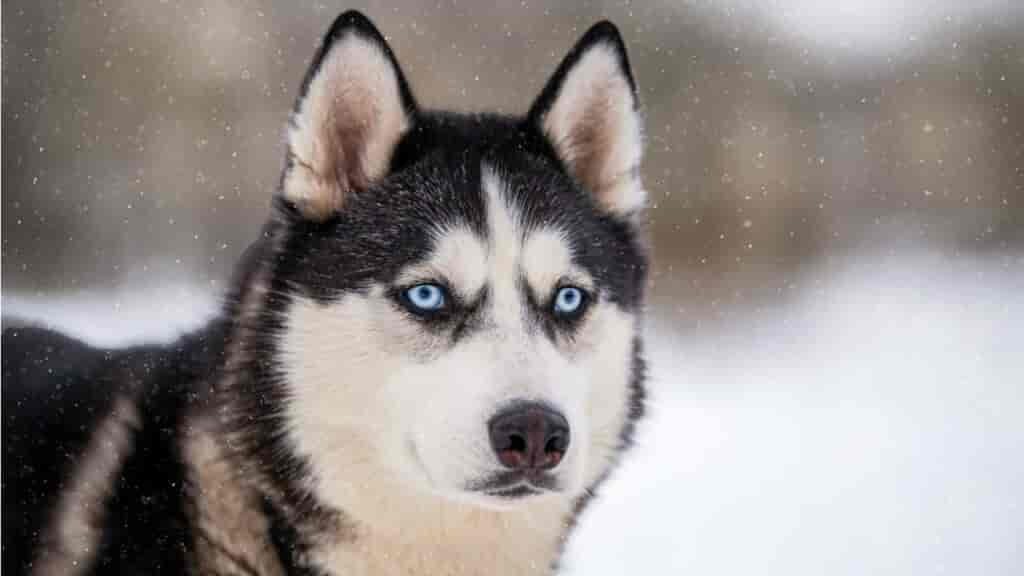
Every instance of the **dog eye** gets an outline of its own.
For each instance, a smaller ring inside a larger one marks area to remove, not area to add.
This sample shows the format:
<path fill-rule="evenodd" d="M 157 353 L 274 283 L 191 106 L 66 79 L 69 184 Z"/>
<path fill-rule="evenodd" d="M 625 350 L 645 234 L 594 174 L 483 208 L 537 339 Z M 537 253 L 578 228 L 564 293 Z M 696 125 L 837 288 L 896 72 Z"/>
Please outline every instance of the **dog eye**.
<path fill-rule="evenodd" d="M 556 293 L 552 306 L 553 312 L 557 315 L 563 317 L 573 317 L 578 315 L 583 311 L 586 298 L 585 292 L 579 288 L 572 286 L 565 286 L 558 289 Z"/>
<path fill-rule="evenodd" d="M 445 289 L 441 285 L 430 283 L 423 283 L 412 286 L 403 292 L 403 301 L 409 310 L 415 313 L 426 313 L 437 312 L 445 307 L 447 300 Z"/>

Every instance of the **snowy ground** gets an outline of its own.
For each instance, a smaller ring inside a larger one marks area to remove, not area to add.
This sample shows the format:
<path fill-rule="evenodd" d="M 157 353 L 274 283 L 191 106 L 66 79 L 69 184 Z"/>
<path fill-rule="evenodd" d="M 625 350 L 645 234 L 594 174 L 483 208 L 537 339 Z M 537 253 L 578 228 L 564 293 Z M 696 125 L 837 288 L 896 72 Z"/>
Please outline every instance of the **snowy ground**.
<path fill-rule="evenodd" d="M 569 549 L 568 572 L 579 575 L 624 574 L 893 574 L 1024 574 L 1024 262 L 1020 258 L 982 263 L 923 256 L 910 259 L 854 263 L 833 275 L 818 274 L 812 288 L 788 305 L 681 340 L 662 327 L 653 327 L 654 416 L 643 431 L 639 450 L 607 487 L 602 503 L 591 510 Z"/>
<path fill-rule="evenodd" d="M 1024 574 L 1024 338 L 1024 261 L 1018 256 L 971 261 L 921 254 L 904 258 L 863 259 L 814 271 L 798 280 L 804 291 L 778 307 L 728 315 L 731 319 L 681 337 L 671 325 L 651 325 L 653 416 L 642 429 L 638 448 L 589 511 L 569 548 L 566 567 L 572 575 L 633 574 Z M 168 283 L 111 295 L 87 295 L 55 300 L 4 295 L 4 313 L 57 321 L 57 326 L 101 344 L 120 344 L 132 339 L 165 340 L 214 310 L 215 300 L 200 290 Z"/>

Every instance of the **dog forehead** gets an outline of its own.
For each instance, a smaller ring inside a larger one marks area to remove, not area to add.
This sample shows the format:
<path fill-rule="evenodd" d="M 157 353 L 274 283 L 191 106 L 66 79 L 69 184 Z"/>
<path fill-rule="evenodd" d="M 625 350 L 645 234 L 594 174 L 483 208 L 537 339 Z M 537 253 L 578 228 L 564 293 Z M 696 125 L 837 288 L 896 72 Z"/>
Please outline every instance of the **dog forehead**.
<path fill-rule="evenodd" d="M 485 208 L 485 224 L 480 228 L 457 222 L 439 229 L 434 238 L 434 246 L 427 261 L 406 271 L 407 280 L 438 275 L 451 284 L 453 289 L 465 296 L 472 297 L 485 287 L 498 292 L 518 291 L 523 280 L 531 288 L 537 291 L 547 290 L 561 277 L 573 270 L 571 246 L 566 233 L 554 224 L 527 223 L 522 212 L 522 204 L 512 201 L 507 187 L 496 172 L 484 163 L 480 171 L 480 195 Z"/>
<path fill-rule="evenodd" d="M 481 170 L 481 188 L 487 204 L 487 226 L 492 264 L 492 275 L 496 277 L 511 273 L 525 280 L 530 287 L 536 290 L 543 290 L 558 280 L 560 276 L 568 274 L 573 266 L 571 245 L 567 233 L 550 218 L 528 218 L 524 211 L 524 203 L 514 201 L 507 183 L 502 180 L 497 171 L 484 164 Z"/>

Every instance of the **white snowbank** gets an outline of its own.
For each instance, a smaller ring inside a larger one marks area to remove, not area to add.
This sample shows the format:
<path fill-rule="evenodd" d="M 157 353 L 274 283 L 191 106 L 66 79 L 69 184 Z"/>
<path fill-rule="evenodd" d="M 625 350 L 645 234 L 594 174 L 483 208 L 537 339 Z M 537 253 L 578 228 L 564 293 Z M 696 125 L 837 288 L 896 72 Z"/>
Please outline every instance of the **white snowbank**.
<path fill-rule="evenodd" d="M 56 296 L 4 293 L 3 298 L 3 313 L 5 320 L 49 327 L 100 347 L 117 347 L 147 343 L 168 343 L 183 333 L 196 329 L 217 313 L 220 300 L 212 291 L 187 283 L 170 281 L 166 283 L 124 286 L 113 292 L 83 292 Z"/>
<path fill-rule="evenodd" d="M 925 256 L 909 259 L 863 260 L 838 271 L 818 270 L 800 284 L 816 286 L 789 304 L 683 340 L 664 326 L 653 326 L 654 416 L 642 430 L 640 448 L 606 487 L 602 501 L 590 509 L 568 552 L 567 573 L 582 575 L 623 574 L 873 574 L 1023 574 L 1024 565 L 1024 259 L 1010 257 L 989 263 Z"/>

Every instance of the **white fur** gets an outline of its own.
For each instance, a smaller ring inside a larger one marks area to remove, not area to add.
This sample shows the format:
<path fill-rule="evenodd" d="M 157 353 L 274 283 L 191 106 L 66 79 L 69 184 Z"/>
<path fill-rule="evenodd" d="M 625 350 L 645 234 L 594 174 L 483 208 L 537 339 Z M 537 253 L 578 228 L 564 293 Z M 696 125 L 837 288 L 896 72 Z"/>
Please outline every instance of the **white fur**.
<path fill-rule="evenodd" d="M 313 553 L 324 568 L 348 574 L 403 574 L 416 573 L 527 574 L 546 573 L 555 557 L 575 498 L 607 469 L 618 448 L 618 436 L 626 415 L 635 320 L 611 304 L 597 301 L 575 338 L 554 341 L 525 322 L 526 306 L 517 283 L 525 276 L 533 292 L 548 297 L 562 276 L 592 282 L 573 266 L 564 234 L 554 229 L 524 230 L 517 215 L 504 200 L 500 180 L 485 165 L 482 185 L 488 200 L 488 237 L 484 239 L 463 228 L 440 232 L 436 249 L 428 261 L 402 272 L 401 279 L 441 278 L 462 294 L 475 294 L 486 285 L 489 295 L 482 326 L 452 347 L 447 335 L 435 335 L 395 306 L 381 285 L 363 293 L 350 293 L 325 306 L 298 296 L 289 308 L 281 346 L 291 399 L 285 407 L 293 447 L 312 464 L 311 488 L 324 502 L 344 512 L 357 531 L 353 543 L 328 545 Z M 562 412 L 570 424 L 572 441 L 558 469 L 559 490 L 511 503 L 468 491 L 467 485 L 501 469 L 488 441 L 487 422 L 505 403 L 515 400 L 542 400 Z"/>
<path fill-rule="evenodd" d="M 585 271 L 573 264 L 569 241 L 563 231 L 552 228 L 543 228 L 529 234 L 523 243 L 522 250 L 523 272 L 537 301 L 543 301 L 551 297 L 551 289 L 562 281 L 588 290 L 593 288 L 593 281 Z"/>
<path fill-rule="evenodd" d="M 599 43 L 589 48 L 574 65 L 565 78 L 553 103 L 541 120 L 542 128 L 554 144 L 561 158 L 580 182 L 592 192 L 604 207 L 616 213 L 631 214 L 643 207 L 646 195 L 637 173 L 642 153 L 641 121 L 629 83 L 620 66 L 615 50 L 607 44 Z"/>
<path fill-rule="evenodd" d="M 285 176 L 282 189 L 285 196 L 299 205 L 309 217 L 324 218 L 341 207 L 347 195 L 357 191 L 385 173 L 395 144 L 408 128 L 409 120 L 402 104 L 398 77 L 394 67 L 380 48 L 358 34 L 352 33 L 338 40 L 324 58 L 295 114 L 287 140 L 295 163 Z"/>
<path fill-rule="evenodd" d="M 488 281 L 488 256 L 487 247 L 474 232 L 466 228 L 459 227 L 440 231 L 436 235 L 436 245 L 433 256 L 429 261 L 406 269 L 398 278 L 398 284 L 411 284 L 416 282 L 437 279 L 446 279 L 454 290 L 461 296 L 468 299 L 475 298 Z"/>

